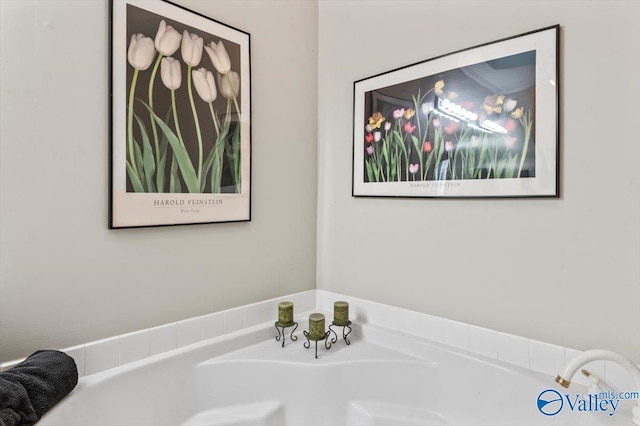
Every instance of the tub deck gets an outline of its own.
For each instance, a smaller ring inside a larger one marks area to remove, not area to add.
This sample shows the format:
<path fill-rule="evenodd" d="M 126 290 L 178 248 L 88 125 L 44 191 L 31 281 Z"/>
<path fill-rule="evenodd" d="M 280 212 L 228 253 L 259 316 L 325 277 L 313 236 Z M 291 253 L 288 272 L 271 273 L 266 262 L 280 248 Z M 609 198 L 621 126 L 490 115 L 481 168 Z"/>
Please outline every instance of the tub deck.
<path fill-rule="evenodd" d="M 328 350 L 318 341 L 318 359 L 314 358 L 314 342 L 309 350 L 303 347 L 304 337 L 300 332 L 295 343 L 288 339 L 285 348 L 275 341 L 275 331 L 265 326 L 200 343 L 149 359 L 83 378 L 74 392 L 41 420 L 40 425 L 179 425 L 185 426 L 260 425 L 588 425 L 630 424 L 630 404 L 622 404 L 614 417 L 599 413 L 575 413 L 564 411 L 555 416 L 544 416 L 536 408 L 537 397 L 544 389 L 558 389 L 552 377 L 474 356 L 434 343 L 375 326 L 365 325 L 353 329 L 350 347 L 341 339 Z"/>

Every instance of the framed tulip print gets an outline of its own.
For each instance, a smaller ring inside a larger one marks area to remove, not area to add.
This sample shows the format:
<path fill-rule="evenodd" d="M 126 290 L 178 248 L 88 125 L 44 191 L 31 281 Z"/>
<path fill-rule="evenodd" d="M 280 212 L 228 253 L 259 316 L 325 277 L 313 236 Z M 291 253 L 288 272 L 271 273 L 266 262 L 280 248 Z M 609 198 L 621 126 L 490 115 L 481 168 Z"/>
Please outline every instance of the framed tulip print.
<path fill-rule="evenodd" d="M 109 228 L 119 228 L 239 221 L 250 221 L 251 182 L 251 153 L 250 38 L 249 34 L 169 2 L 160 0 L 111 0 L 111 76 L 110 199 Z"/>
<path fill-rule="evenodd" d="M 557 25 L 448 54 L 354 82 L 353 175 L 352 196 L 378 197 L 559 197 L 559 27 Z"/>

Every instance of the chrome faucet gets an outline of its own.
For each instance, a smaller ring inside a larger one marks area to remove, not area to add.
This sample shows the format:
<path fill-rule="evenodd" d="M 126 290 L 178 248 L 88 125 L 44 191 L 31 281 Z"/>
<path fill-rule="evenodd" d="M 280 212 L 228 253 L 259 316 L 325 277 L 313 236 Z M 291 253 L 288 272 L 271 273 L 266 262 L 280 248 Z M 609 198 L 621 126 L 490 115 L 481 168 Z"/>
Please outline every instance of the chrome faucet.
<path fill-rule="evenodd" d="M 555 381 L 565 388 L 569 388 L 571 382 L 570 381 L 578 370 L 586 363 L 598 360 L 605 360 L 617 363 L 627 370 L 634 380 L 637 392 L 640 396 L 640 368 L 628 359 L 619 354 L 609 350 L 598 349 L 594 350 L 589 350 L 585 351 L 568 362 L 562 372 L 556 377 Z M 632 421 L 635 425 L 640 426 L 640 399 L 632 409 Z"/>

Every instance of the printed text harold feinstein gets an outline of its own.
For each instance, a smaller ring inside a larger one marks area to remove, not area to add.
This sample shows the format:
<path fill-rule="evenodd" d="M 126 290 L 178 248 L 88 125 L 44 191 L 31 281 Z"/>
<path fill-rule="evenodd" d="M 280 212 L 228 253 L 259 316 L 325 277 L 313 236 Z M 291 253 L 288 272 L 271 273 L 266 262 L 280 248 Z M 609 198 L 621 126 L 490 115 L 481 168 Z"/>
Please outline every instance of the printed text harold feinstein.
<path fill-rule="evenodd" d="M 190 199 L 186 200 L 182 199 L 173 199 L 161 200 L 155 199 L 157 200 L 153 200 L 153 207 L 197 207 L 216 206 L 223 205 L 223 199 Z"/>
<path fill-rule="evenodd" d="M 417 188 L 421 187 L 432 188 L 457 187 L 461 187 L 462 186 L 460 182 L 440 181 L 435 181 L 431 182 L 410 182 L 410 188 Z"/>

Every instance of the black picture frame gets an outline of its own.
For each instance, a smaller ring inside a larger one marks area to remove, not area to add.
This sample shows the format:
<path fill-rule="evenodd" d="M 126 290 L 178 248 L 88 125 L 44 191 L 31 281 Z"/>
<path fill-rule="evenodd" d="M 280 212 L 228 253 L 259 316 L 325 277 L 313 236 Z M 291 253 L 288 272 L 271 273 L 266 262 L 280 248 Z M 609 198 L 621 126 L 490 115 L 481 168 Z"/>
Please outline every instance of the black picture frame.
<path fill-rule="evenodd" d="M 359 80 L 354 83 L 352 197 L 448 198 L 559 197 L 560 180 L 559 163 L 560 60 L 559 56 L 560 26 L 555 25 L 446 54 Z"/>
<path fill-rule="evenodd" d="M 251 99 L 250 34 L 165 0 L 110 0 L 110 105 L 109 229 L 123 228 L 251 221 Z"/>

